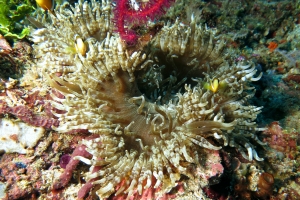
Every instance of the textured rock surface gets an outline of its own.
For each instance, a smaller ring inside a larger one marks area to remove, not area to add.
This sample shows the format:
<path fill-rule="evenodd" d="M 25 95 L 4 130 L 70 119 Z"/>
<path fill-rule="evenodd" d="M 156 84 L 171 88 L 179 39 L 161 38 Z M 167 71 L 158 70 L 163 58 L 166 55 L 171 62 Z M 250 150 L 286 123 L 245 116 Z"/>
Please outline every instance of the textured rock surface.
<path fill-rule="evenodd" d="M 45 129 L 40 127 L 36 127 L 28 125 L 22 122 L 13 122 L 12 120 L 6 119 L 2 118 L 4 119 L 0 119 L 0 150 L 4 150 L 5 152 L 10 153 L 16 152 L 17 153 L 24 154 L 28 153 L 29 150 L 35 146 L 40 138 L 44 135 L 45 131 Z"/>

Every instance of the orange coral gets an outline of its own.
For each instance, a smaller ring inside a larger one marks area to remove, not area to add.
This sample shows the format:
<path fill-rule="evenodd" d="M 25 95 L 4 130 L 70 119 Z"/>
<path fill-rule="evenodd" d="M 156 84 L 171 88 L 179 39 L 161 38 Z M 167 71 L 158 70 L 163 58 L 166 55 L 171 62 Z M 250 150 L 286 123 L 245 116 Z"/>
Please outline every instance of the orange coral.
<path fill-rule="evenodd" d="M 274 183 L 274 178 L 272 174 L 265 172 L 258 174 L 258 177 L 257 188 L 254 192 L 249 189 L 251 182 L 250 174 L 248 177 L 248 181 L 246 178 L 241 178 L 234 186 L 234 191 L 237 197 L 241 199 L 248 200 L 259 198 L 260 199 L 269 199 L 269 198 L 272 194 Z"/>
<path fill-rule="evenodd" d="M 272 193 L 274 182 L 274 178 L 272 174 L 265 172 L 259 176 L 258 187 L 258 191 L 255 192 L 255 196 L 260 198 L 265 199 L 269 197 Z"/>
<path fill-rule="evenodd" d="M 278 46 L 278 44 L 276 42 L 272 41 L 271 43 L 270 41 L 268 48 L 270 52 L 273 52 Z"/>

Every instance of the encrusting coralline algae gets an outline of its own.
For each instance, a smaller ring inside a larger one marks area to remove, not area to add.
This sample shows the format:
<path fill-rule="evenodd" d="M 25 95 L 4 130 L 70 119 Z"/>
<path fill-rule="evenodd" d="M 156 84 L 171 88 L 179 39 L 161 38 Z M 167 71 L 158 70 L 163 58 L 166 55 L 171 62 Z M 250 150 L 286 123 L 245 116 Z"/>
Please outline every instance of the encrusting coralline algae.
<path fill-rule="evenodd" d="M 50 87 L 60 92 L 64 97 L 52 94 L 53 113 L 60 121 L 59 126 L 52 128 L 60 133 L 86 130 L 94 135 L 94 137 L 81 141 L 93 158 L 78 156 L 74 157 L 91 166 L 90 171 L 84 175 L 86 181 L 98 187 L 96 194 L 101 198 L 106 198 L 113 194 L 124 194 L 129 198 L 136 193 L 141 194 L 148 188 L 160 188 L 165 194 L 178 184 L 181 175 L 190 176 L 189 165 L 194 164 L 199 165 L 199 155 L 203 156 L 203 149 L 220 150 L 224 145 L 236 148 L 245 159 L 262 161 L 255 149 L 255 145 L 265 145 L 256 137 L 256 132 L 263 130 L 257 127 L 255 120 L 262 107 L 249 105 L 248 100 L 255 94 L 255 89 L 248 84 L 253 81 L 257 81 L 262 75 L 256 75 L 255 65 L 228 62 L 224 42 L 215 38 L 213 30 L 197 25 L 193 17 L 189 25 L 183 25 L 178 18 L 174 24 L 168 23 L 144 47 L 131 49 L 121 40 L 118 34 L 113 32 L 111 1 L 94 1 L 90 3 L 80 0 L 75 7 L 65 4 L 56 7 L 55 15 L 38 16 L 37 20 L 45 26 L 35 30 L 32 35 L 37 66 L 41 68 Z M 157 68 L 156 75 L 150 72 Z"/>

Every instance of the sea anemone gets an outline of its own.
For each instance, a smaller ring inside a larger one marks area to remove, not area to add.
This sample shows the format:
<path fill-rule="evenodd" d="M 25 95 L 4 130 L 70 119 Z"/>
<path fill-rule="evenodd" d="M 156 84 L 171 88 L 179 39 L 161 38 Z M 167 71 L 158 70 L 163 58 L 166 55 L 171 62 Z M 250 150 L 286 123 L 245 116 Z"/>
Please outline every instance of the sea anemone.
<path fill-rule="evenodd" d="M 103 199 L 113 195 L 125 194 L 129 197 L 136 192 L 142 194 L 145 189 L 152 187 L 167 192 L 176 186 L 181 175 L 188 175 L 188 165 L 199 164 L 199 156 L 203 148 L 218 150 L 227 145 L 237 148 L 247 160 L 260 160 L 255 149 L 255 144 L 264 144 L 258 140 L 255 131 L 261 131 L 254 122 L 262 107 L 248 105 L 248 100 L 255 94 L 255 89 L 249 86 L 249 82 L 258 80 L 262 75 L 256 75 L 255 66 L 250 64 L 244 65 L 240 63 L 230 65 L 225 61 L 224 42 L 216 38 L 212 30 L 196 24 L 193 18 L 190 25 L 183 25 L 177 20 L 172 26 L 169 22 L 144 49 L 129 52 L 126 46 L 117 33 L 112 33 L 111 16 L 111 2 L 105 1 L 97 2 L 93 0 L 89 3 L 81 1 L 73 7 L 65 4 L 56 8 L 56 16 L 50 15 L 40 20 L 46 26 L 32 33 L 37 64 L 43 69 L 43 76 L 47 79 L 50 86 L 63 94 L 64 99 L 53 94 L 51 103 L 54 108 L 53 112 L 60 122 L 58 127 L 52 127 L 58 132 L 65 133 L 75 130 L 87 130 L 93 134 L 97 134 L 97 138 L 81 141 L 91 155 L 91 159 L 78 156 L 76 158 L 91 166 L 90 171 L 85 174 L 86 181 L 95 180 L 91 183 L 98 186 L 97 195 Z M 84 48 L 84 54 L 78 47 L 77 41 L 80 41 L 80 47 Z"/>

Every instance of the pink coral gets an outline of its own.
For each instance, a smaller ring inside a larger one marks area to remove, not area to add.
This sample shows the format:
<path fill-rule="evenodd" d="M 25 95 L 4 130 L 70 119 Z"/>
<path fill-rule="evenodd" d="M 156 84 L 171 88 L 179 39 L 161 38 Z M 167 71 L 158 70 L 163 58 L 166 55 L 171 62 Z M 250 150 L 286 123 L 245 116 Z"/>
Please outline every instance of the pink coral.
<path fill-rule="evenodd" d="M 53 126 L 58 126 L 60 121 L 54 117 L 50 111 L 52 109 L 50 105 L 44 102 L 50 98 L 47 96 L 45 97 L 39 95 L 38 91 L 28 95 L 23 91 L 16 89 L 12 89 L 10 90 L 6 90 L 6 92 L 1 94 L 0 95 L 6 97 L 12 101 L 16 105 L 8 105 L 8 103 L 3 100 L 0 100 L 0 114 L 11 114 L 15 116 L 25 122 L 31 125 L 39 127 L 43 127 L 49 129 Z M 39 111 L 33 111 L 39 106 L 45 107 L 45 112 Z M 21 97 L 25 95 L 27 97 Z"/>
<path fill-rule="evenodd" d="M 55 181 L 52 186 L 52 187 L 54 190 L 58 190 L 66 186 L 69 182 L 72 177 L 73 173 L 80 161 L 74 158 L 77 156 L 81 156 L 86 158 L 90 158 L 91 156 L 91 154 L 86 151 L 86 149 L 85 145 L 79 144 L 81 145 L 77 145 L 77 146 L 73 152 L 69 161 L 65 168 L 65 170 L 58 180 L 55 180 Z M 78 199 L 83 199 L 91 189 L 93 187 L 92 182 L 95 180 L 93 179 L 92 179 L 86 183 L 78 192 Z M 92 135 L 85 138 L 87 140 L 93 139 L 99 137 L 96 135 Z M 94 171 L 98 171 L 99 169 L 100 168 L 96 167 L 95 166 Z"/>
<path fill-rule="evenodd" d="M 53 126 L 58 126 L 59 122 L 57 119 L 53 119 L 45 116 L 38 116 L 33 114 L 33 112 L 26 107 L 24 106 L 18 106 L 11 109 L 12 112 L 11 112 L 24 121 L 32 125 L 46 128 L 50 128 Z"/>
<path fill-rule="evenodd" d="M 161 194 L 158 198 L 157 193 L 162 189 L 160 188 L 151 188 L 145 189 L 141 195 L 140 196 L 137 192 L 132 196 L 128 199 L 133 200 L 139 199 L 146 200 L 155 199 L 164 200 L 168 200 L 176 198 L 176 194 L 179 193 L 183 193 L 184 192 L 183 183 L 180 182 L 173 190 L 173 191 L 169 193 L 163 194 Z M 111 199 L 112 200 L 121 200 L 126 199 L 126 197 L 123 193 L 123 195 L 112 196 Z M 172 192 L 174 192 L 175 194 L 173 194 Z"/>
<path fill-rule="evenodd" d="M 116 6 L 114 13 L 114 20 L 116 24 L 117 30 L 119 33 L 121 38 L 129 44 L 136 44 L 138 37 L 135 32 L 136 31 L 126 29 L 125 21 L 133 22 L 134 23 L 140 25 L 148 20 L 153 20 L 163 15 L 166 11 L 166 9 L 170 7 L 174 0 L 151 0 L 146 3 L 141 3 L 139 4 L 135 1 L 122 0 L 118 0 Z"/>
<path fill-rule="evenodd" d="M 218 151 L 214 150 L 206 150 L 204 151 L 208 154 L 207 155 L 206 159 L 203 159 L 201 164 L 203 164 L 200 166 L 206 166 L 201 169 L 197 169 L 198 173 L 197 173 L 202 179 L 207 181 L 208 183 L 210 178 L 217 178 L 221 175 L 223 174 L 224 168 L 222 164 L 221 163 L 221 158 Z"/>
<path fill-rule="evenodd" d="M 294 132 L 287 133 L 283 131 L 278 122 L 272 122 L 264 132 L 264 136 L 268 136 L 263 140 L 268 143 L 270 147 L 278 151 L 286 153 L 289 157 L 293 157 L 293 152 L 297 151 L 297 139 L 300 133 Z"/>
<path fill-rule="evenodd" d="M 6 104 L 2 102 L 3 104 L 0 109 L 0 113 L 9 113 L 14 115 L 23 121 L 29 124 L 34 126 L 47 128 L 49 129 L 53 126 L 57 126 L 59 125 L 59 121 L 56 119 L 45 116 L 43 116 L 35 115 L 28 107 L 21 105 L 13 107 L 10 107 L 6 105 Z"/>
<path fill-rule="evenodd" d="M 5 182 L 6 186 L 6 191 L 5 195 L 0 199 L 4 200 L 8 200 L 25 199 L 26 196 L 29 199 L 34 199 L 36 191 L 41 188 L 36 187 L 39 180 L 41 176 L 41 172 L 37 170 L 32 165 L 33 159 L 29 158 L 24 155 L 18 156 L 17 162 L 14 154 L 4 154 L 0 160 L 0 181 Z M 33 184 L 28 184 L 24 188 L 24 184 L 28 183 L 30 182 Z"/>
<path fill-rule="evenodd" d="M 87 148 L 83 145 L 78 145 L 71 155 L 71 158 L 67 165 L 66 165 L 64 173 L 60 176 L 58 180 L 55 181 L 53 185 L 53 189 L 58 189 L 62 188 L 66 186 L 70 180 L 72 176 L 73 172 L 77 166 L 80 161 L 73 158 L 76 156 L 90 157 L 91 155 L 84 149 Z"/>

